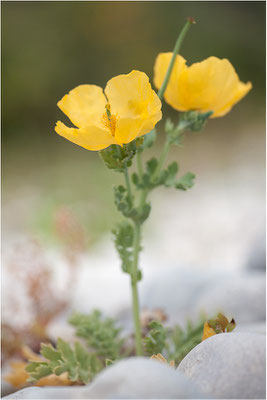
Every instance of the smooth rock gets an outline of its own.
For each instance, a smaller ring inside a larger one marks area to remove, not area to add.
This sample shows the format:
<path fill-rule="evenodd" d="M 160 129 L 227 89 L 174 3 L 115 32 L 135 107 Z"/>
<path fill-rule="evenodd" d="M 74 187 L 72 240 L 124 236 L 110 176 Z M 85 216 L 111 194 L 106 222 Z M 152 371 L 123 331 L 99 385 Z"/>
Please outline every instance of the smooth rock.
<path fill-rule="evenodd" d="M 3 399 L 13 399 L 11 400 L 20 399 L 33 399 L 38 398 L 39 392 L 41 391 L 42 393 L 42 389 L 38 387 L 28 387 L 30 388 L 25 388 L 15 392 L 7 396 L 3 397 Z"/>
<path fill-rule="evenodd" d="M 168 366 L 144 357 L 135 357 L 121 361 L 114 365 L 102 371 L 88 387 L 85 393 L 86 398 L 93 399 L 178 399 L 207 398 L 207 395 L 203 396 L 194 384 L 186 377 Z"/>
<path fill-rule="evenodd" d="M 33 400 L 46 399 L 79 399 L 86 398 L 84 396 L 85 386 L 69 386 L 59 387 L 55 386 L 53 387 L 33 387 L 25 388 L 3 398 L 4 399 L 16 400 L 18 399 L 23 400 L 29 399 Z"/>
<path fill-rule="evenodd" d="M 246 333 L 256 333 L 266 335 L 266 322 L 264 321 L 262 322 L 257 322 L 249 324 L 238 324 L 235 329 L 234 332 L 235 333 L 239 332 Z"/>
<path fill-rule="evenodd" d="M 265 296 L 266 292 L 265 275 L 240 271 L 232 273 L 224 273 L 182 269 L 178 268 L 174 268 L 157 273 L 150 281 L 144 284 L 141 288 L 140 297 L 141 307 L 150 309 L 157 308 L 161 308 L 169 317 L 168 323 L 171 325 L 177 323 L 183 327 L 186 323 L 187 319 L 194 321 L 198 320 L 200 314 L 204 312 L 209 317 L 211 317 L 219 312 L 223 312 L 227 316 L 234 317 L 237 323 L 248 323 L 265 321 Z"/>
<path fill-rule="evenodd" d="M 219 280 L 210 287 L 198 298 L 195 307 L 196 311 L 204 311 L 207 315 L 211 316 L 221 311 L 226 315 L 233 316 L 238 326 L 239 323 L 248 323 L 265 321 L 266 313 L 266 289 L 265 274 L 259 274 L 247 273 L 242 275 L 236 274 L 230 275 L 223 280 Z"/>
<path fill-rule="evenodd" d="M 211 337 L 207 339 L 194 348 L 182 361 L 176 370 L 189 378 L 203 391 L 209 394 L 213 398 L 222 399 L 265 399 L 266 389 L 266 367 L 265 363 L 266 353 L 266 349 L 265 336 L 260 334 L 240 333 L 223 333 Z"/>
<path fill-rule="evenodd" d="M 150 277 L 150 280 L 144 281 L 140 288 L 140 298 L 141 308 L 155 309 L 158 308 L 162 309 L 168 316 L 168 324 L 179 324 L 183 326 L 186 326 L 187 319 L 195 319 L 195 305 L 199 297 L 204 294 L 207 287 L 212 287 L 213 283 L 220 279 L 217 274 L 205 272 L 190 268 L 177 268 L 173 267 L 165 270 L 155 271 L 153 277 Z M 199 315 L 198 312 L 196 319 Z"/>
<path fill-rule="evenodd" d="M 265 231 L 258 235 L 258 236 L 253 245 L 250 251 L 249 258 L 247 266 L 248 270 L 249 270 L 266 273 L 266 235 Z"/>

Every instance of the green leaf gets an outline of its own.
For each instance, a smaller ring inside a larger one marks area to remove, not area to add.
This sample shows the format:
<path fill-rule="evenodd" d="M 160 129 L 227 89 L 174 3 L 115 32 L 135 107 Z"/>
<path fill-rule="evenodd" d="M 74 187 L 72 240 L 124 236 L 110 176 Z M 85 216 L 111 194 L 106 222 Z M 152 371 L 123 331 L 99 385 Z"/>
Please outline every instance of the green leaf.
<path fill-rule="evenodd" d="M 137 209 L 133 207 L 130 196 L 129 195 L 125 187 L 121 185 L 114 187 L 115 204 L 117 207 L 118 211 L 120 211 L 126 218 L 130 218 L 134 219 L 137 215 L 138 213 Z"/>
<path fill-rule="evenodd" d="M 124 343 L 124 339 L 120 337 L 120 329 L 116 327 L 115 322 L 109 318 L 103 318 L 99 311 L 96 310 L 89 315 L 77 313 L 72 316 L 69 321 L 76 329 L 76 336 L 80 337 L 86 340 L 87 345 L 91 351 L 99 357 L 103 359 L 103 363 L 106 358 L 108 358 L 112 360 L 119 359 L 122 352 L 122 347 Z"/>
<path fill-rule="evenodd" d="M 122 271 L 131 274 L 131 267 L 133 259 L 133 248 L 134 232 L 133 225 L 128 222 L 124 221 L 118 225 L 116 229 L 112 230 L 115 238 L 115 246 L 119 254 L 120 258 L 122 262 Z"/>
<path fill-rule="evenodd" d="M 48 360 L 48 362 L 32 362 L 26 367 L 26 371 L 31 375 L 29 381 L 34 382 L 46 376 L 53 374 L 59 376 L 66 371 L 70 380 L 79 383 L 88 383 L 104 366 L 103 362 L 97 359 L 96 355 L 90 353 L 83 347 L 81 343 L 76 342 L 73 350 L 70 344 L 59 338 L 57 342 L 57 348 L 55 349 L 52 345 L 42 344 L 42 353 Z"/>
<path fill-rule="evenodd" d="M 176 175 L 178 171 L 178 165 L 176 162 L 172 162 L 167 168 L 167 170 L 163 171 L 160 179 L 163 184 L 167 187 L 175 186 L 176 182 Z"/>
<path fill-rule="evenodd" d="M 75 364 L 75 356 L 73 351 L 68 343 L 63 340 L 64 339 L 59 338 L 57 342 L 57 347 L 61 355 L 63 360 L 68 362 L 71 363 Z"/>
<path fill-rule="evenodd" d="M 53 372 L 53 370 L 49 363 L 45 364 L 43 363 L 41 363 L 36 367 L 34 372 L 30 372 L 26 366 L 27 373 L 28 371 L 30 375 L 30 379 L 32 382 L 35 381 L 39 380 L 44 377 L 51 375 Z"/>
<path fill-rule="evenodd" d="M 154 354 L 162 353 L 166 343 L 167 333 L 166 329 L 164 328 L 162 324 L 157 321 L 152 321 L 149 325 L 150 330 L 147 336 L 144 340 L 145 349 L 147 354 L 151 356 Z"/>
<path fill-rule="evenodd" d="M 137 149 L 142 147 L 143 139 L 141 138 L 137 138 L 131 142 L 120 146 L 114 144 L 103 150 L 99 151 L 100 156 L 103 160 L 108 168 L 116 171 L 117 172 L 123 172 L 126 166 L 129 167 L 132 165 L 132 159 L 136 153 Z"/>
<path fill-rule="evenodd" d="M 51 361 L 58 362 L 56 361 L 61 360 L 61 357 L 60 352 L 56 351 L 52 345 L 50 344 L 46 344 L 42 343 L 41 346 L 41 353 L 43 356 L 45 358 Z"/>
<path fill-rule="evenodd" d="M 193 180 L 195 179 L 195 174 L 188 172 L 176 181 L 175 186 L 178 189 L 182 190 L 186 190 L 192 187 L 194 184 Z"/>
<path fill-rule="evenodd" d="M 208 119 L 213 113 L 212 111 L 209 111 L 205 113 L 200 113 L 196 111 L 191 111 L 181 114 L 179 124 L 181 128 L 181 129 L 185 130 L 198 131 L 202 130 Z"/>
<path fill-rule="evenodd" d="M 46 362 L 32 362 L 26 366 L 25 369 L 28 373 L 36 372 L 37 368 L 41 366 L 42 365 L 48 366 L 47 365 L 49 364 Z"/>
<path fill-rule="evenodd" d="M 179 123 L 175 126 L 173 122 L 168 118 L 166 121 L 165 126 L 165 130 L 167 137 L 168 141 L 172 144 L 179 145 L 181 145 L 182 141 L 184 137 L 184 132 L 185 128 L 184 124 Z"/>

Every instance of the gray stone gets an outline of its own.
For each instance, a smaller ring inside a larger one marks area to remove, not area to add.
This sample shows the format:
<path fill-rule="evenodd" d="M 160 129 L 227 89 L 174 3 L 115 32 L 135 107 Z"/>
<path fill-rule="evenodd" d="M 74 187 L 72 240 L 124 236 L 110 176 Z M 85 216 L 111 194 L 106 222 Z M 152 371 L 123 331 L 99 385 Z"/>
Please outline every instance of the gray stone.
<path fill-rule="evenodd" d="M 264 335 L 247 333 L 223 333 L 211 337 L 198 345 L 184 358 L 178 367 L 177 371 L 184 374 L 194 382 L 201 390 L 206 392 L 214 398 L 222 399 L 265 399 L 266 382 L 265 380 L 266 374 L 265 370 L 266 344 Z"/>
<path fill-rule="evenodd" d="M 23 400 L 29 399 L 33 400 L 46 399 L 79 399 L 86 398 L 84 396 L 85 386 L 74 386 L 58 387 L 33 387 L 25 388 L 3 398 L 4 399 L 16 400 L 18 399 Z"/>
<path fill-rule="evenodd" d="M 3 397 L 3 399 L 10 399 L 14 400 L 21 399 L 32 399 L 39 398 L 37 397 L 40 391 L 42 392 L 42 389 L 38 387 L 28 387 L 30 388 L 25 388 L 15 392 L 7 396 Z"/>
<path fill-rule="evenodd" d="M 161 308 L 168 316 L 168 324 L 171 325 L 177 323 L 181 325 L 186 325 L 187 318 L 192 318 L 192 313 L 194 312 L 197 299 L 205 292 L 206 288 L 213 285 L 213 283 L 220 279 L 217 274 L 211 273 L 207 274 L 189 267 L 184 269 L 178 268 L 164 269 L 160 271 L 156 271 L 153 277 L 149 280 L 142 282 L 143 284 L 140 289 L 140 299 L 141 307 L 150 309 Z M 200 316 L 198 312 L 197 317 Z"/>
<path fill-rule="evenodd" d="M 246 272 L 224 273 L 174 269 L 159 272 L 148 282 L 143 285 L 140 295 L 141 304 L 142 308 L 161 308 L 169 317 L 168 323 L 171 325 L 177 323 L 181 325 L 185 325 L 187 319 L 198 320 L 200 313 L 204 313 L 211 317 L 221 311 L 229 317 L 234 317 L 237 323 L 248 323 L 265 321 L 265 296 L 266 292 L 265 275 Z"/>
<path fill-rule="evenodd" d="M 250 251 L 249 258 L 247 266 L 248 269 L 253 271 L 257 271 L 261 272 L 266 273 L 266 236 L 265 231 L 260 234 L 258 236 Z"/>
<path fill-rule="evenodd" d="M 91 385 L 89 385 L 85 393 L 86 398 L 95 399 L 176 399 L 207 398 L 207 396 L 203 396 L 194 384 L 186 377 L 173 369 L 169 366 L 160 363 L 160 362 L 141 357 L 135 357 L 121 361 L 114 365 L 106 369 L 97 376 Z"/>
<path fill-rule="evenodd" d="M 221 311 L 226 315 L 230 315 L 236 320 L 237 324 L 242 323 L 247 323 L 265 321 L 266 311 L 266 289 L 265 274 L 254 274 L 248 273 L 246 274 L 229 274 L 229 276 L 224 279 L 215 281 L 211 287 L 207 286 L 207 290 L 197 299 L 195 306 L 195 311 L 203 311 L 209 316 Z"/>
<path fill-rule="evenodd" d="M 262 334 L 266 335 L 266 322 L 264 321 L 262 322 L 257 322 L 249 324 L 237 324 L 237 325 L 234 331 L 235 333 L 239 332 L 246 333 L 255 333 Z"/>

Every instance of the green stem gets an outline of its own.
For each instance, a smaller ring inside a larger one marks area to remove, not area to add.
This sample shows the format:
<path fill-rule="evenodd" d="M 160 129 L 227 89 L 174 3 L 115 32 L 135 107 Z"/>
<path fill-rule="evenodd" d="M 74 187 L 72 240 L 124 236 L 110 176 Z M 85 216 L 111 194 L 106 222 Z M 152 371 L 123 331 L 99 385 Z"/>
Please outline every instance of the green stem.
<path fill-rule="evenodd" d="M 187 22 L 186 23 L 178 37 L 174 48 L 172 58 L 167 71 L 162 85 L 159 91 L 158 92 L 158 96 L 161 100 L 162 99 L 168 83 L 175 62 L 176 56 L 180 50 L 183 41 L 187 33 L 191 26 L 195 22 L 193 18 L 188 18 Z"/>
<path fill-rule="evenodd" d="M 141 151 L 137 151 L 137 166 L 139 177 L 142 178 L 143 172 L 142 160 Z"/>
<path fill-rule="evenodd" d="M 161 170 L 167 157 L 168 152 L 170 147 L 170 143 L 167 139 L 164 144 L 162 152 L 159 159 L 159 162 L 155 171 L 152 177 L 152 181 L 155 181 L 158 177 Z"/>
<path fill-rule="evenodd" d="M 139 224 L 135 223 L 134 228 L 134 238 L 133 261 L 133 265 L 131 277 L 132 297 L 133 314 L 135 333 L 135 337 L 136 355 L 140 357 L 143 353 L 142 348 L 142 342 L 141 329 L 139 311 L 139 303 L 137 286 L 138 278 L 137 280 L 138 268 L 138 259 L 140 246 L 141 232 L 141 228 Z"/>
<path fill-rule="evenodd" d="M 124 176 L 125 178 L 126 186 L 130 200 L 130 201 L 132 205 L 133 201 L 131 187 L 129 176 L 128 169 L 126 165 L 126 163 L 124 163 Z"/>

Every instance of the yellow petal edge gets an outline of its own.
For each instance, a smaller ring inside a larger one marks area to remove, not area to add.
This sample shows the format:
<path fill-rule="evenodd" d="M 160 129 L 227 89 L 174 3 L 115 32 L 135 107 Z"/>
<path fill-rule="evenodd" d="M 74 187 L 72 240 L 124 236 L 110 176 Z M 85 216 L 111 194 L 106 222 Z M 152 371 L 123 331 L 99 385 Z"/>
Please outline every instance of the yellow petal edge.
<path fill-rule="evenodd" d="M 252 88 L 251 82 L 244 83 L 240 81 L 236 72 L 229 60 L 215 57 L 210 57 L 200 62 L 187 66 L 186 61 L 181 55 L 177 55 L 175 61 L 172 73 L 164 95 L 166 102 L 178 111 L 184 111 L 195 110 L 201 112 L 213 111 L 211 118 L 221 117 L 228 113 L 236 103 L 240 101 Z M 173 53 L 161 53 L 157 56 L 154 68 L 154 84 L 159 89 L 162 84 Z"/>

